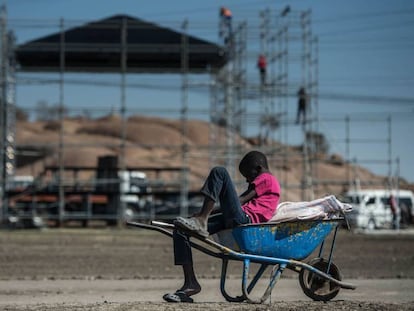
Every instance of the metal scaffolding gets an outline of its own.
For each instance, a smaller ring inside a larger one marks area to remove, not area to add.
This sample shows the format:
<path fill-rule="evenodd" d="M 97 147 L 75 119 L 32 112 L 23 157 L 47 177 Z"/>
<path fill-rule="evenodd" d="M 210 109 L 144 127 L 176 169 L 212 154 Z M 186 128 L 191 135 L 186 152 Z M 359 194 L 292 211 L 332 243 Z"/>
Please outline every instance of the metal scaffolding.
<path fill-rule="evenodd" d="M 219 20 L 219 39 L 227 56 L 227 62 L 218 72 L 206 67 L 204 80 L 197 82 L 191 78 L 189 35 L 190 25 L 187 20 L 181 23 L 181 42 L 179 47 L 181 83 L 178 87 L 181 97 L 176 114 L 181 122 L 181 145 L 169 147 L 179 154 L 181 167 L 178 179 L 180 198 L 180 215 L 189 214 L 190 171 L 191 161 L 198 158 L 206 161 L 205 166 L 226 165 L 236 184 L 244 182 L 237 172 L 237 161 L 252 145 L 267 154 L 271 166 L 280 180 L 283 190 L 299 193 L 301 200 L 310 200 L 324 193 L 324 185 L 337 183 L 350 187 L 358 177 L 350 171 L 357 164 L 351 157 L 351 145 L 356 139 L 350 133 L 351 117 L 345 116 L 345 126 L 346 161 L 349 165 L 342 181 L 327 181 L 319 174 L 321 146 L 319 107 L 319 62 L 318 39 L 312 30 L 312 11 L 296 11 L 285 8 L 284 10 L 264 10 L 259 13 L 259 25 L 252 25 L 242 21 L 230 26 L 223 19 Z M 1 151 L 2 161 L 2 189 L 6 189 L 9 176 L 13 176 L 16 146 L 15 135 L 15 84 L 14 39 L 12 33 L 8 32 L 6 11 L 3 6 L 1 13 L 1 99 L 2 141 Z M 59 221 L 65 220 L 65 178 L 66 174 L 65 153 L 71 146 L 66 141 L 64 125 L 65 92 L 64 85 L 69 82 L 65 79 L 66 65 L 65 23 L 61 19 L 60 30 L 59 111 L 59 138 L 56 159 L 59 190 Z M 128 20 L 124 19 L 120 30 L 122 39 L 119 45 L 121 56 L 119 67 L 120 81 L 118 85 L 120 92 L 120 109 L 121 124 L 119 136 L 120 143 L 112 148 L 118 151 L 121 169 L 127 169 L 127 149 L 146 147 L 141 144 L 135 145 L 127 143 L 127 128 L 128 114 L 134 112 L 126 106 L 128 84 L 126 80 L 128 73 L 128 51 L 127 34 Z M 198 146 L 196 151 L 188 142 L 189 126 L 192 111 L 188 93 L 195 90 L 208 97 L 208 107 L 202 111 L 209 123 L 209 146 Z M 308 98 L 306 119 L 301 124 L 297 123 L 289 108 L 296 103 L 300 87 L 305 87 Z M 388 175 L 392 175 L 391 118 L 385 122 L 389 128 L 389 136 L 383 143 L 387 144 L 388 156 L 385 164 L 389 166 Z M 257 72 L 256 60 L 259 55 L 264 55 L 267 61 L 266 80 L 261 81 Z M 302 140 L 299 155 L 291 146 L 291 129 L 300 130 Z M 295 180 L 289 173 L 289 166 L 301 167 L 301 177 Z M 7 197 L 3 195 L 2 219 L 7 216 Z M 122 202 L 116 218 L 122 220 L 125 210 Z M 252 144 L 245 143 L 248 136 L 253 136 Z M 161 88 L 157 83 L 153 89 Z"/>
<path fill-rule="evenodd" d="M 15 73 L 16 67 L 13 50 L 14 49 L 15 39 L 12 31 L 9 31 L 7 25 L 7 14 L 6 7 L 2 6 L 0 10 L 0 30 L 1 42 L 0 53 L 1 75 L 0 73 L 1 81 L 0 107 L 1 129 L 1 176 L 2 180 L 1 185 L 2 202 L 1 215 L 1 220 L 4 220 L 8 212 L 8 207 L 4 194 L 8 186 L 9 179 L 15 174 L 16 154 L 16 141 L 15 137 L 16 129 L 16 117 L 15 94 Z"/>
<path fill-rule="evenodd" d="M 314 198 L 312 177 L 314 174 L 312 160 L 309 154 L 309 147 L 310 134 L 315 130 L 318 119 L 318 71 L 317 38 L 312 34 L 311 19 L 311 12 L 279 11 L 267 9 L 259 12 L 260 23 L 258 36 L 250 40 L 245 35 L 232 38 L 235 45 L 228 45 L 234 60 L 227 68 L 227 73 L 232 72 L 229 68 L 233 63 L 247 61 L 247 65 L 239 65 L 238 68 L 257 66 L 251 59 L 260 55 L 264 56 L 267 62 L 265 79 L 254 78 L 248 75 L 247 70 L 235 70 L 221 85 L 225 86 L 226 93 L 223 101 L 228 106 L 221 110 L 219 106 L 214 103 L 214 111 L 224 111 L 227 129 L 236 128 L 239 133 L 246 133 L 247 116 L 257 113 L 258 135 L 258 143 L 261 149 L 265 151 L 278 168 L 286 168 L 289 155 L 289 128 L 295 126 L 295 122 L 289 118 L 288 107 L 290 101 L 300 87 L 304 87 L 309 95 L 310 99 L 307 117 L 302 126 L 303 137 L 302 152 L 302 158 L 303 174 L 300 186 L 303 200 L 308 200 Z M 282 185 L 285 189 L 293 189 L 299 186 L 288 181 L 287 170 L 280 169 Z M 233 146 L 228 146 L 228 158 L 231 163 L 234 158 L 233 154 L 238 150 Z M 239 120 L 235 117 L 240 110 L 242 113 L 244 122 L 233 123 Z M 232 79 L 237 79 L 243 77 L 241 87 Z M 240 91 L 237 95 L 228 96 L 229 92 L 234 92 L 234 88 Z M 222 31 L 222 35 L 227 38 L 228 34 Z M 234 46 L 241 47 L 234 50 Z"/>

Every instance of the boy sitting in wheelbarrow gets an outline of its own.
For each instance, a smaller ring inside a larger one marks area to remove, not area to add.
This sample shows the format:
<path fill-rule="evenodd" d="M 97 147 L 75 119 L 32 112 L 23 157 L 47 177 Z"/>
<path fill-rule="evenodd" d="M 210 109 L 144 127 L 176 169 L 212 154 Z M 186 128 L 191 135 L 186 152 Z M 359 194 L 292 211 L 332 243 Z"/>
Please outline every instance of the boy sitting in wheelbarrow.
<path fill-rule="evenodd" d="M 162 298 L 168 302 L 193 302 L 192 296 L 200 292 L 201 288 L 194 272 L 191 247 L 188 236 L 195 235 L 205 239 L 211 234 L 243 224 L 267 222 L 274 214 L 280 198 L 280 186 L 276 177 L 272 175 L 269 169 L 266 156 L 258 151 L 251 151 L 244 156 L 240 162 L 239 170 L 248 183 L 248 189 L 242 194 L 238 196 L 227 170 L 222 167 L 216 167 L 211 170 L 201 190 L 204 200 L 201 211 L 190 218 L 178 217 L 174 222 L 176 228 L 173 233 L 174 253 L 175 265 L 182 265 L 184 276 L 184 285 L 174 293 L 167 293 Z M 220 211 L 210 216 L 217 201 L 220 205 Z"/>

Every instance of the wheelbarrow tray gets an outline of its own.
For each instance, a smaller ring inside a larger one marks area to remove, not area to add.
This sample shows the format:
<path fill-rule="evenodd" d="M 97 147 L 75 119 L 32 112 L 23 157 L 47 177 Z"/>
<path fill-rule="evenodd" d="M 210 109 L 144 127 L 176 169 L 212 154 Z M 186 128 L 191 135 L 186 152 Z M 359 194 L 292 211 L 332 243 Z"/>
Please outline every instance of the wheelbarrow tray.
<path fill-rule="evenodd" d="M 244 253 L 255 255 L 285 259 L 301 260 L 307 257 L 321 244 L 334 228 L 338 225 L 338 221 L 301 221 L 277 223 L 250 224 L 237 227 L 231 230 L 234 239 L 240 250 Z"/>

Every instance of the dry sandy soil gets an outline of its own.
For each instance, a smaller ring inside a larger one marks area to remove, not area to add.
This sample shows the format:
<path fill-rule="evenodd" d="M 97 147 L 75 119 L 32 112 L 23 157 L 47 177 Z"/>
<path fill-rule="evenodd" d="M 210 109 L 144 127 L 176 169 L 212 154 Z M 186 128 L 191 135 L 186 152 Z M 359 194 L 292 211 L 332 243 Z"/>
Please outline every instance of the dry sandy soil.
<path fill-rule="evenodd" d="M 358 297 L 358 290 L 352 291 L 354 296 L 340 295 L 329 303 L 314 302 L 305 296 L 290 296 L 292 291 L 301 292 L 296 274 L 288 270 L 283 275 L 280 284 L 286 281 L 287 289 L 283 286 L 279 296 L 275 296 L 270 303 L 259 305 L 228 303 L 220 296 L 219 285 L 221 261 L 198 251 L 194 252 L 197 273 L 202 284 L 206 284 L 203 292 L 198 295 L 194 304 L 173 304 L 163 303 L 161 297 L 166 290 L 173 290 L 181 284 L 181 269 L 172 265 L 172 244 L 170 238 L 159 233 L 140 229 L 89 229 L 68 228 L 64 229 L 48 229 L 40 231 L 1 231 L 0 236 L 0 309 L 5 310 L 197 310 L 270 310 L 359 310 L 414 310 L 414 300 L 409 293 L 414 291 L 414 234 L 368 234 L 354 233 L 341 229 L 338 235 L 334 256 L 334 261 L 341 271 L 344 281 L 352 280 L 358 284 L 374 284 L 372 293 Z M 393 293 L 401 290 L 400 297 L 389 299 L 374 292 L 395 283 Z M 230 266 L 229 278 L 237 281 L 241 275 L 240 266 L 236 264 Z"/>
<path fill-rule="evenodd" d="M 137 115 L 129 118 L 127 123 L 125 164 L 129 167 L 181 167 L 183 162 L 182 151 L 183 138 L 181 121 L 167 118 L 148 117 Z M 99 156 L 115 155 L 121 143 L 120 138 L 122 118 L 113 115 L 98 119 L 70 118 L 64 120 L 64 165 L 74 167 L 92 167 L 97 165 Z M 190 190 L 199 190 L 209 172 L 211 160 L 210 154 L 212 149 L 209 145 L 212 135 L 217 136 L 215 149 L 216 164 L 225 164 L 219 161 L 227 152 L 221 146 L 226 146 L 227 138 L 224 129 L 199 120 L 188 120 L 188 134 L 185 138 L 188 151 L 188 165 L 190 169 Z M 16 142 L 20 145 L 30 147 L 29 151 L 36 150 L 45 157 L 37 158 L 26 158 L 17 169 L 17 175 L 38 175 L 44 173 L 45 165 L 56 166 L 57 151 L 50 146 L 59 146 L 59 123 L 43 121 L 27 122 L 19 121 L 17 125 Z M 358 173 L 358 178 L 361 184 L 376 185 L 387 188 L 388 178 L 384 176 L 379 176 L 360 166 L 350 166 L 337 154 L 318 155 L 319 160 L 313 167 L 319 176 L 330 183 L 321 183 L 314 189 L 316 198 L 331 194 L 340 195 L 344 190 L 341 183 L 348 178 L 349 170 Z M 284 152 L 278 151 L 268 157 L 271 170 L 283 183 L 298 186 L 282 192 L 281 201 L 302 201 L 302 194 L 299 186 L 302 182 L 303 170 L 301 149 L 296 146 L 286 146 L 289 156 L 284 158 Z M 235 159 L 240 159 L 244 153 L 253 149 L 279 150 L 280 143 L 274 142 L 267 146 L 257 146 L 257 140 L 236 136 L 234 143 L 240 153 Z M 182 175 L 166 171 L 157 172 L 147 171 L 148 178 L 167 181 L 177 181 Z M 81 170 L 75 175 L 82 181 L 90 181 L 93 171 Z M 414 186 L 400 179 L 400 189 L 409 189 L 414 190 Z M 237 181 L 244 185 L 244 181 L 240 174 L 236 174 Z M 68 170 L 67 180 L 73 179 L 73 172 Z M 46 183 L 52 180 L 45 179 L 38 181 Z"/>

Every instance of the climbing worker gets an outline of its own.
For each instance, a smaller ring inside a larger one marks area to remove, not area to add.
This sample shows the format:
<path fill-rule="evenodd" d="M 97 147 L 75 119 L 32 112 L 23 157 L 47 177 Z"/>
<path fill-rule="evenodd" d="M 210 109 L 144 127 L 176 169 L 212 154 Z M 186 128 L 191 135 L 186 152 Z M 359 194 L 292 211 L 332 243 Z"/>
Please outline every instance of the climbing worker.
<path fill-rule="evenodd" d="M 263 87 L 266 83 L 266 71 L 267 63 L 265 55 L 261 54 L 260 54 L 258 58 L 257 64 L 258 70 L 259 68 L 261 84 Z"/>
<path fill-rule="evenodd" d="M 307 95 L 304 87 L 301 87 L 298 92 L 298 104 L 297 113 L 296 124 L 298 124 L 300 123 L 301 115 L 302 117 L 302 124 L 304 124 L 306 120 L 307 100 Z"/>
<path fill-rule="evenodd" d="M 227 8 L 223 6 L 223 7 L 220 8 L 220 13 L 221 25 L 222 25 L 227 28 L 228 35 L 231 36 L 232 30 L 232 12 Z M 223 34 L 224 33 L 221 33 L 221 37 Z M 226 37 L 225 39 L 227 39 Z"/>

